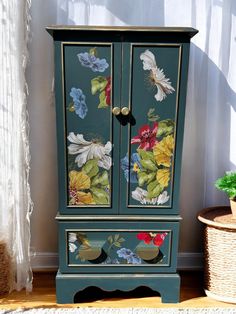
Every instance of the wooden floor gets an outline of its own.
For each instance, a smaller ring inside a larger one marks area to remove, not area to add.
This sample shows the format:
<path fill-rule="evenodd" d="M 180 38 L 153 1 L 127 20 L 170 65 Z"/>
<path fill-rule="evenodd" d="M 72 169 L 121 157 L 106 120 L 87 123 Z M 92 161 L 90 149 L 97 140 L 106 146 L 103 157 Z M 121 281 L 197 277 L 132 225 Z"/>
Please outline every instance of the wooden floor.
<path fill-rule="evenodd" d="M 34 273 L 33 293 L 27 294 L 23 291 L 19 292 L 14 292 L 9 295 L 4 295 L 0 296 L 0 309 L 32 308 L 73 307 L 94 307 L 99 308 L 103 307 L 122 308 L 128 307 L 167 308 L 173 307 L 180 308 L 230 308 L 235 307 L 235 313 L 236 311 L 236 304 L 232 304 L 215 301 L 205 296 L 203 288 L 203 274 L 200 272 L 186 272 L 180 273 L 181 277 L 181 300 L 179 304 L 162 304 L 160 296 L 154 292 L 147 288 L 141 287 L 131 292 L 126 292 L 126 293 L 118 291 L 112 292 L 105 292 L 95 288 L 89 288 L 83 291 L 80 295 L 79 303 L 67 305 L 62 305 L 56 304 L 55 289 L 55 273 L 40 272 L 42 273 Z"/>

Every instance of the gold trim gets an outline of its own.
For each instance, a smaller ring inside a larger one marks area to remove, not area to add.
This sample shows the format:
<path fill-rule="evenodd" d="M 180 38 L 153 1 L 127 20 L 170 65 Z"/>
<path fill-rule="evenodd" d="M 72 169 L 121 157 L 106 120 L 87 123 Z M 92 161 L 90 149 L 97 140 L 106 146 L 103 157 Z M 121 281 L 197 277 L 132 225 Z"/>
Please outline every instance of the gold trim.
<path fill-rule="evenodd" d="M 173 205 L 173 191 L 174 179 L 173 181 L 174 175 L 174 157 L 176 153 L 176 136 L 178 116 L 179 104 L 179 94 L 180 78 L 182 62 L 182 44 L 178 44 L 158 43 L 159 44 L 153 43 L 130 43 L 130 67 L 129 90 L 129 108 L 132 113 L 131 98 L 131 86 L 133 70 L 133 49 L 136 45 L 136 47 L 143 46 L 147 47 L 151 46 L 162 47 L 179 47 L 178 73 L 177 80 L 176 102 L 175 103 L 175 119 L 174 142 L 175 145 L 174 150 L 174 156 L 172 157 L 171 186 L 171 194 L 170 192 L 171 198 L 170 205 L 157 206 L 153 205 L 129 205 L 130 186 L 130 182 L 127 182 L 126 187 L 127 185 L 126 191 L 127 195 L 126 196 L 126 208 L 151 208 L 155 210 L 160 208 L 164 208 L 171 209 Z M 128 128 L 128 152 L 129 160 L 130 162 L 131 142 L 131 127 L 129 123 Z"/>
<path fill-rule="evenodd" d="M 150 215 L 142 216 L 137 216 L 139 215 L 133 216 L 123 216 L 125 215 L 117 216 L 96 216 L 92 215 L 86 216 L 77 216 L 72 215 L 68 216 L 62 215 L 57 215 L 55 219 L 59 221 L 73 221 L 77 222 L 84 221 L 101 221 L 105 220 L 112 221 L 151 221 L 161 222 L 165 221 L 170 222 L 178 222 L 183 219 L 181 217 L 177 215 L 161 216 L 155 215 L 157 216 L 148 216 Z"/>
<path fill-rule="evenodd" d="M 84 209 L 89 208 L 107 208 L 112 209 L 112 194 L 110 189 L 110 205 L 103 204 L 105 205 L 96 205 L 90 204 L 87 206 L 69 205 L 68 198 L 68 188 L 69 184 L 68 179 L 67 145 L 66 146 L 67 131 L 66 108 L 65 82 L 65 78 L 64 61 L 65 61 L 64 54 L 64 45 L 93 46 L 110 46 L 111 54 L 110 58 L 111 68 L 110 66 L 111 71 L 110 72 L 112 80 L 111 87 L 112 87 L 111 100 L 111 110 L 113 107 L 113 79 L 114 81 L 113 74 L 113 62 L 114 44 L 110 42 L 79 42 L 65 41 L 61 41 L 61 67 L 62 71 L 61 75 L 62 83 L 63 110 L 63 114 L 64 144 L 64 157 L 65 163 L 64 167 L 66 175 L 64 179 L 66 190 L 65 192 L 66 208 L 76 208 L 76 209 L 80 208 Z M 110 112 L 110 140 L 113 145 L 113 118 Z M 110 174 L 112 179 L 111 181 L 113 184 L 113 167 L 111 166 L 110 170 Z"/>
<path fill-rule="evenodd" d="M 151 32 L 156 32 L 161 33 L 165 32 L 165 33 L 169 32 L 180 33 L 188 33 L 191 39 L 194 35 L 199 32 L 197 31 L 199 30 L 189 27 L 158 27 L 152 26 L 148 27 L 132 26 L 119 26 L 115 27 L 107 26 L 97 26 L 93 25 L 89 26 L 79 25 L 73 26 L 75 25 L 52 25 L 46 27 L 46 30 L 51 33 L 51 32 L 56 31 L 62 30 L 85 31 L 121 31 L 128 32 L 126 31 Z"/>
<path fill-rule="evenodd" d="M 65 229 L 66 249 L 66 266 L 69 267 L 75 268 L 76 267 L 103 267 L 107 268 L 107 266 L 110 267 L 150 267 L 171 267 L 171 250 L 173 239 L 172 241 L 173 235 L 173 230 L 171 229 L 141 229 L 134 229 L 130 230 L 124 229 L 88 229 L 81 228 L 77 229 Z M 168 248 L 168 252 L 167 263 L 165 264 L 95 264 L 97 265 L 91 264 L 70 264 L 69 262 L 69 258 L 68 233 L 71 232 L 79 232 L 77 231 L 90 232 L 138 232 L 142 231 L 149 232 L 168 232 L 169 237 Z"/>

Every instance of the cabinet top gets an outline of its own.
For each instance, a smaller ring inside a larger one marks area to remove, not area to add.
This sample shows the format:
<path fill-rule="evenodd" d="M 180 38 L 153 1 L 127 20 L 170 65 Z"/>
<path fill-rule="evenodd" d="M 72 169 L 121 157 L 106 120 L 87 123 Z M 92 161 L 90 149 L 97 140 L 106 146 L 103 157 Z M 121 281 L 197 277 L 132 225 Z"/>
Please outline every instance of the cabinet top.
<path fill-rule="evenodd" d="M 143 26 L 99 26 L 71 25 L 52 25 L 47 27 L 46 28 L 47 32 L 51 35 L 53 36 L 55 32 L 62 31 L 102 31 L 123 32 L 144 32 L 169 33 L 184 33 L 189 36 L 190 39 L 192 37 L 199 32 L 195 29 L 190 27 L 159 27 L 153 26 L 149 27 Z"/>

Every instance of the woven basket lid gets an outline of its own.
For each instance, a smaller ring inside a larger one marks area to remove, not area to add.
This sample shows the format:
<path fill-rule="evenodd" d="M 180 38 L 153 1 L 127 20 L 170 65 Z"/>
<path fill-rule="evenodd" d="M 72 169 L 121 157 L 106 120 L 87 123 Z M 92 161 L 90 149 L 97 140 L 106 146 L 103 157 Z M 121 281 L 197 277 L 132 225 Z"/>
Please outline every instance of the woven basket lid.
<path fill-rule="evenodd" d="M 217 207 L 212 207 L 206 208 L 199 212 L 198 217 L 199 220 L 205 224 L 206 224 L 210 226 L 221 228 L 235 230 L 236 232 L 236 219 L 233 219 L 233 217 L 231 213 L 231 210 L 229 206 L 215 206 Z"/>

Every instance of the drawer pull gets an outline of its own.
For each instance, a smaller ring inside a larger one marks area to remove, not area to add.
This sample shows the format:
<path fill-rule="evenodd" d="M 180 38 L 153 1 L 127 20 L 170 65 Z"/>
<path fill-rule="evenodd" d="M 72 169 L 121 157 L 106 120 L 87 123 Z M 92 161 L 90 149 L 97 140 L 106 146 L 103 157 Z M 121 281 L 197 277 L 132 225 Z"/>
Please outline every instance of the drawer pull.
<path fill-rule="evenodd" d="M 115 107 L 112 109 L 112 113 L 116 116 L 118 116 L 120 113 L 121 112 L 119 107 Z"/>
<path fill-rule="evenodd" d="M 129 109 L 128 107 L 123 107 L 121 110 L 122 115 L 126 115 L 125 116 L 129 115 L 130 110 Z"/>

